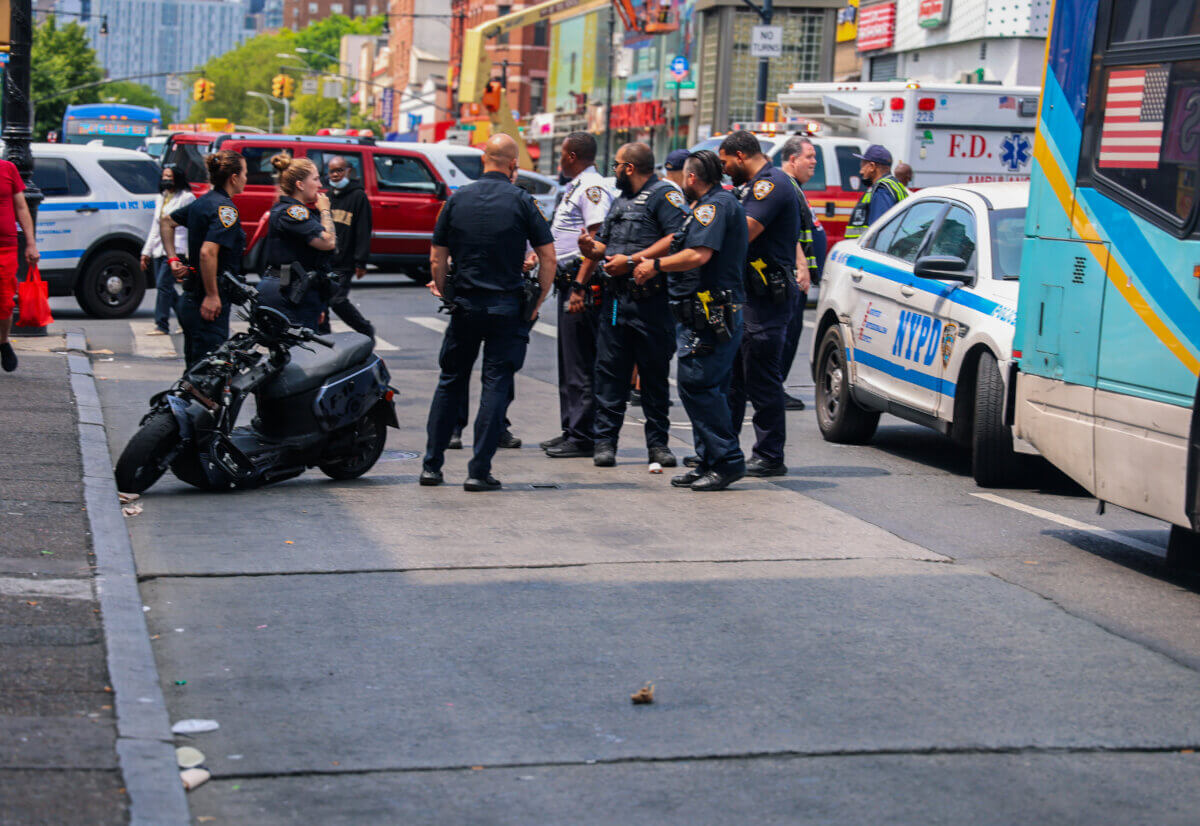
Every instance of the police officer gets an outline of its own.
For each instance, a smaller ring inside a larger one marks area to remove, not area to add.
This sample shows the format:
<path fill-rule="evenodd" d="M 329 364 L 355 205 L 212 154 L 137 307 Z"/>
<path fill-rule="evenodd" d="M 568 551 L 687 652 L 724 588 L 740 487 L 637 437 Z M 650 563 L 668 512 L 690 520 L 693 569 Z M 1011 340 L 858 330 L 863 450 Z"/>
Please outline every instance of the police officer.
<path fill-rule="evenodd" d="M 665 178 L 673 184 L 682 193 L 682 185 L 684 177 L 684 164 L 689 154 L 688 149 L 677 149 L 669 152 L 663 164 L 665 173 Z"/>
<path fill-rule="evenodd" d="M 631 372 L 636 365 L 640 379 L 641 403 L 645 416 L 645 436 L 650 463 L 673 468 L 677 462 L 669 447 L 669 369 L 675 349 L 675 325 L 668 302 L 664 277 L 656 276 L 639 285 L 632 280 L 633 268 L 644 258 L 664 255 L 688 213 L 684 197 L 671 183 L 655 176 L 652 148 L 643 143 L 629 143 L 619 148 L 616 155 L 616 183 L 622 195 L 614 202 L 603 225 L 595 237 L 581 236 L 578 246 L 585 257 L 594 261 L 604 258 L 604 298 L 600 307 L 595 380 L 596 396 L 594 465 L 604 467 L 615 466 L 618 437 L 625 413 Z M 571 309 L 584 300 L 577 290 L 571 299 Z"/>
<path fill-rule="evenodd" d="M 270 211 L 264 260 L 265 268 L 259 287 L 259 304 L 279 309 L 297 325 L 317 330 L 335 285 L 328 278 L 329 253 L 336 248 L 336 237 L 328 197 L 321 191 L 321 180 L 315 164 L 307 158 L 293 158 L 285 152 L 272 157 L 272 165 L 277 169 L 280 197 Z"/>
<path fill-rule="evenodd" d="M 600 228 L 609 209 L 612 198 L 594 164 L 597 147 L 595 138 L 587 131 L 568 134 L 561 147 L 560 172 L 570 179 L 555 211 L 551 225 L 558 265 L 554 280 L 558 296 L 558 361 L 561 435 L 540 443 L 547 455 L 554 458 L 591 457 L 594 449 L 593 435 L 595 406 L 594 381 L 598 311 L 590 283 L 595 269 L 595 262 L 583 259 L 578 248 L 581 234 L 591 235 Z M 586 297 L 587 301 L 576 301 L 572 310 L 572 296 Z"/>
<path fill-rule="evenodd" d="M 744 187 L 742 202 L 748 226 L 749 242 L 745 272 L 747 294 L 740 356 L 735 363 L 729 398 L 732 420 L 737 427 L 743 421 L 747 400 L 754 406 L 753 423 L 756 441 L 745 468 L 747 476 L 764 477 L 785 475 L 786 406 L 782 367 L 787 327 L 797 300 L 798 287 L 795 278 L 797 240 L 800 230 L 800 203 L 788 174 L 771 164 L 753 133 L 742 130 L 728 135 L 719 148 L 720 159 L 735 186 Z"/>
<path fill-rule="evenodd" d="M 892 155 L 885 147 L 871 144 L 863 154 L 854 154 L 860 161 L 860 177 L 869 187 L 851 213 L 844 237 L 849 240 L 860 237 L 872 223 L 895 204 L 907 198 L 910 193 L 891 173 Z"/>
<path fill-rule="evenodd" d="M 668 293 L 677 322 L 678 384 L 681 400 L 691 420 L 699 466 L 672 479 L 672 485 L 699 491 L 718 491 L 745 475 L 746 463 L 739 445 L 738 430 L 729 414 L 728 391 L 742 336 L 743 271 L 748 241 L 747 224 L 742 204 L 722 187 L 722 169 L 718 156 L 706 149 L 691 154 L 685 164 L 684 193 L 694 207 L 664 257 L 643 260 L 635 269 L 635 281 L 645 284 L 658 273 L 668 273 Z"/>
<path fill-rule="evenodd" d="M 827 247 L 827 236 L 824 228 L 803 193 L 802 186 L 810 180 L 815 172 L 817 161 L 816 148 L 807 137 L 793 136 L 786 141 L 780 152 L 783 170 L 790 176 L 800 201 L 800 214 L 801 228 L 798 240 L 796 277 L 799 288 L 792 315 L 787 328 L 781 370 L 785 383 L 793 364 L 803 330 L 803 317 L 809 288 L 819 281 Z M 806 407 L 801 399 L 785 394 L 786 408 L 790 410 L 802 410 Z"/>
<path fill-rule="evenodd" d="M 184 336 L 185 363 L 189 368 L 229 337 L 229 303 L 224 297 L 220 276 L 225 272 L 239 273 L 245 242 L 245 236 L 232 198 L 242 192 L 246 184 L 246 165 L 242 156 L 231 150 L 222 150 L 206 157 L 205 162 L 212 189 L 196 200 L 160 219 L 160 230 L 165 254 L 175 278 L 183 283 L 183 293 L 177 306 L 177 313 Z M 188 264 L 181 261 L 175 248 L 174 228 L 185 225 L 188 230 Z"/>
<path fill-rule="evenodd" d="M 472 370 L 482 344 L 483 354 L 481 399 L 474 426 L 474 453 L 463 489 L 470 491 L 492 491 L 502 487 L 490 472 L 513 387 L 514 374 L 523 364 L 533 318 L 551 288 L 556 265 L 552 235 L 532 196 L 509 182 L 517 164 L 518 146 L 510 136 L 496 133 L 486 142 L 481 178 L 459 189 L 444 205 L 435 227 L 431 255 L 432 277 L 439 292 L 454 305 L 440 355 L 441 376 L 432 400 L 427 427 L 427 444 L 419 484 L 426 486 L 441 485 L 444 455 L 468 389 Z M 540 265 L 539 290 L 527 303 L 522 269 L 527 241 L 533 246 Z"/>

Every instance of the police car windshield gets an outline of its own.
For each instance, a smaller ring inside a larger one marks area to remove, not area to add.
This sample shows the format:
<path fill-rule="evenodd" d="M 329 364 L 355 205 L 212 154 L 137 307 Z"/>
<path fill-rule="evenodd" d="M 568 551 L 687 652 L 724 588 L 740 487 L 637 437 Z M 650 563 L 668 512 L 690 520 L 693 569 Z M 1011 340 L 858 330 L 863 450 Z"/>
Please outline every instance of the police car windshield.
<path fill-rule="evenodd" d="M 482 154 L 452 154 L 447 156 L 452 163 L 467 177 L 472 180 L 476 180 L 482 176 Z"/>
<path fill-rule="evenodd" d="M 991 231 L 992 263 L 993 279 L 1017 280 L 1019 275 L 1021 256 L 1024 239 L 1025 215 L 1024 207 L 991 211 L 989 215 Z"/>

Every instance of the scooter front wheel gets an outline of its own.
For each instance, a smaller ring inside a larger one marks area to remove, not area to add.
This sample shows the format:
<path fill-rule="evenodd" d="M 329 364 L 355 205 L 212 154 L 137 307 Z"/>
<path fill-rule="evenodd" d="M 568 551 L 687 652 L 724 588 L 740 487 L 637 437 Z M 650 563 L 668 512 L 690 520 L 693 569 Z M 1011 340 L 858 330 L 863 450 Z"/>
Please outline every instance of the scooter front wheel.
<path fill-rule="evenodd" d="M 387 435 L 387 423 L 382 409 L 377 407 L 370 410 L 353 425 L 352 442 L 348 449 L 336 459 L 319 464 L 319 469 L 329 477 L 339 480 L 347 480 L 356 478 L 367 472 L 378 460 L 384 448 Z"/>
<path fill-rule="evenodd" d="M 161 409 L 151 413 L 146 422 L 125 447 L 116 465 L 115 474 L 118 491 L 139 494 L 150 488 L 165 472 L 172 452 L 177 447 L 179 440 L 178 424 L 170 409 Z"/>

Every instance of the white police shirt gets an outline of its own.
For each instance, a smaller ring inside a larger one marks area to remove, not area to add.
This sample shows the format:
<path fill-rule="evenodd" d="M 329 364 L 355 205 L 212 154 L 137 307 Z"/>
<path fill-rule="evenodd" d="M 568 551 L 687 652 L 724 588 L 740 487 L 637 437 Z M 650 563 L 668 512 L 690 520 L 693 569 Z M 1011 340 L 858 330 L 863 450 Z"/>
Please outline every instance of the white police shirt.
<path fill-rule="evenodd" d="M 554 214 L 551 226 L 556 255 L 559 262 L 568 262 L 579 257 L 578 236 L 587 227 L 603 223 L 611 205 L 612 197 L 604 185 L 604 181 L 593 165 L 581 172 L 568 184 Z"/>

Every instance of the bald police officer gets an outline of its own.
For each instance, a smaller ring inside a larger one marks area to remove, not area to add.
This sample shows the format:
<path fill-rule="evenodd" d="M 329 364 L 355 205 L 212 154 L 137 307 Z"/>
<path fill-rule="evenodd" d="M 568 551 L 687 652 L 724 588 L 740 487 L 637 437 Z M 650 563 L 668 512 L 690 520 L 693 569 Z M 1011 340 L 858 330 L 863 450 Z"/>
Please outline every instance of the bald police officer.
<path fill-rule="evenodd" d="M 540 444 L 551 458 L 591 457 L 594 449 L 593 435 L 595 411 L 594 377 L 598 315 L 590 282 L 595 272 L 595 262 L 584 259 L 579 252 L 580 233 L 593 233 L 600 228 L 609 209 L 612 198 L 594 164 L 597 147 L 595 138 L 588 132 L 573 132 L 565 138 L 561 147 L 560 170 L 570 181 L 555 211 L 551 225 L 558 265 L 554 283 L 558 294 L 558 363 L 561 433 Z M 572 295 L 581 299 L 571 306 Z"/>

